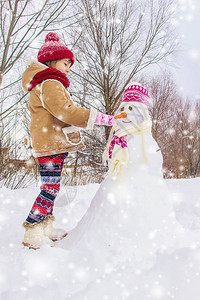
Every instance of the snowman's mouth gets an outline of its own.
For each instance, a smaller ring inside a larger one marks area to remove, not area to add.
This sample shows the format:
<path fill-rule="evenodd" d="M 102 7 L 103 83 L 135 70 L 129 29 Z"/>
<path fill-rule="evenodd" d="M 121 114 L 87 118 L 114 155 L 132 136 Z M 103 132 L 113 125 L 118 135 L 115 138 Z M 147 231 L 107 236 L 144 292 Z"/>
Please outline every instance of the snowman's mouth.
<path fill-rule="evenodd" d="M 123 123 L 131 123 L 131 121 L 126 121 L 122 120 Z"/>

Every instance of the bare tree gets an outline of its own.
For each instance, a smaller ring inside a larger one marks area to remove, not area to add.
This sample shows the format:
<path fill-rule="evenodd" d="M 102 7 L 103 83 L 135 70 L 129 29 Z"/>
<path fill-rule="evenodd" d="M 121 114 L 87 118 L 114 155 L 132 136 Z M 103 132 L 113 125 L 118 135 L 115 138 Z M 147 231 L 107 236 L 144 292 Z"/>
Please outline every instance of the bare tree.
<path fill-rule="evenodd" d="M 62 0 L 56 1 L 48 0 L 37 2 L 38 1 L 22 0 L 1 0 L 0 5 L 0 51 L 1 55 L 0 64 L 0 87 L 2 83 L 3 76 L 7 74 L 12 68 L 18 59 L 22 56 L 24 52 L 31 44 L 44 30 L 49 29 L 52 24 L 55 30 L 56 25 L 58 26 L 62 20 L 61 15 L 68 5 L 69 1 Z M 71 18 L 71 16 L 66 17 L 66 14 L 64 19 Z"/>
<path fill-rule="evenodd" d="M 178 116 L 178 122 L 176 130 L 177 132 L 179 129 L 179 135 L 181 135 L 181 140 L 178 141 L 179 146 L 177 150 L 178 156 L 178 163 L 179 161 L 177 173 L 182 177 L 192 177 L 199 176 L 200 172 L 200 142 L 199 138 L 200 122 L 200 107 L 198 103 L 194 104 L 189 100 L 183 105 L 182 112 Z"/>
<path fill-rule="evenodd" d="M 152 117 L 152 134 L 160 147 L 160 151 L 162 151 L 164 161 L 163 168 L 164 176 L 167 177 L 182 178 L 199 176 L 200 172 L 200 142 L 199 138 L 200 126 L 200 107 L 198 103 L 194 104 L 190 100 L 184 102 L 178 94 L 176 86 L 170 73 L 164 73 L 151 80 L 150 86 L 152 98 L 152 104 L 150 108 L 150 112 Z"/>
<path fill-rule="evenodd" d="M 177 107 L 182 108 L 182 100 L 178 94 L 176 84 L 175 86 L 174 80 L 171 73 L 165 71 L 152 79 L 148 82 L 148 86 L 151 92 L 151 97 L 150 112 L 152 120 L 152 133 L 155 140 L 159 143 L 160 147 L 170 142 L 170 139 L 173 139 L 174 127 L 176 126 L 177 118 L 176 119 Z"/>
<path fill-rule="evenodd" d="M 142 70 L 148 66 L 164 60 L 175 50 L 176 44 L 174 40 L 174 34 L 170 25 L 170 19 L 172 16 L 171 1 L 161 1 L 149 0 L 142 4 L 139 4 L 132 0 L 115 1 L 103 0 L 80 0 L 75 2 L 76 8 L 83 15 L 76 18 L 77 22 L 72 33 L 74 46 L 76 57 L 79 63 L 79 70 L 75 72 L 77 84 L 75 87 L 79 91 L 75 94 L 80 102 L 86 90 L 83 81 L 87 84 L 87 100 L 85 104 L 97 106 L 105 112 L 112 114 L 115 112 L 119 104 L 125 86 Z M 82 92 L 80 92 L 79 86 L 82 86 Z"/>

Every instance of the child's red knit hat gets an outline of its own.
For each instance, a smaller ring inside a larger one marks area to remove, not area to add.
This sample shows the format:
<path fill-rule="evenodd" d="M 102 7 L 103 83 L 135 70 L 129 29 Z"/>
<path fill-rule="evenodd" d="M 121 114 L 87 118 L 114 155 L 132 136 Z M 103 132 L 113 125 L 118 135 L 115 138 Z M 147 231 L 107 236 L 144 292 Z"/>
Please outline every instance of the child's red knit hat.
<path fill-rule="evenodd" d="M 49 61 L 62 59 L 67 58 L 67 59 L 71 59 L 72 63 L 71 66 L 73 65 L 74 61 L 74 56 L 71 50 L 70 50 L 61 42 L 59 37 L 56 33 L 52 32 L 49 32 L 46 36 L 44 45 L 40 48 L 39 52 L 37 57 L 39 62 L 43 63 Z"/>

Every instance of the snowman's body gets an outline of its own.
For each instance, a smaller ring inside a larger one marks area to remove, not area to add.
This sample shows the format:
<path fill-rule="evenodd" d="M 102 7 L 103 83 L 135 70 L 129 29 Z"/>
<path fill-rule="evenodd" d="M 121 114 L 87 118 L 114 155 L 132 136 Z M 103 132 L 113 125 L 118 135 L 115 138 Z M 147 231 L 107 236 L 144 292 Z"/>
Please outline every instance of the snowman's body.
<path fill-rule="evenodd" d="M 78 249 L 84 253 L 89 253 L 90 261 L 95 260 L 95 264 L 100 268 L 109 263 L 116 264 L 120 263 L 124 261 L 129 261 L 133 264 L 144 266 L 151 265 L 155 258 L 157 251 L 165 251 L 171 249 L 177 242 L 177 234 L 182 234 L 180 229 L 176 222 L 174 215 L 167 188 L 162 177 L 162 156 L 154 139 L 153 139 L 149 128 L 143 132 L 143 137 L 139 130 L 140 125 L 146 120 L 149 122 L 148 112 L 145 109 L 146 118 L 132 113 L 132 130 L 130 124 L 127 127 L 121 124 L 115 127 L 112 133 L 116 135 L 122 131 L 126 133 L 128 161 L 124 164 L 120 173 L 117 177 L 110 172 L 104 180 L 92 201 L 90 206 L 87 212 L 75 229 L 71 231 L 64 243 L 68 249 Z M 121 156 L 119 145 L 117 151 L 113 150 L 111 161 Z M 127 110 L 127 118 L 122 120 L 131 121 Z M 124 109 L 122 104 L 119 109 Z M 133 135 L 132 132 L 138 132 Z"/>

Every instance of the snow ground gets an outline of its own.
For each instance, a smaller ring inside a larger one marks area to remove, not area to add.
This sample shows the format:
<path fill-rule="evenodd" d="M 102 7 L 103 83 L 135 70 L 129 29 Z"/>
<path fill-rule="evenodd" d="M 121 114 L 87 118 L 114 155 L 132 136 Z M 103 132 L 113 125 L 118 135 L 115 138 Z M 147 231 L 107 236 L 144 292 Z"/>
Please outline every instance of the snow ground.
<path fill-rule="evenodd" d="M 181 300 L 199 300 L 200 294 L 199 278 L 200 274 L 200 250 L 196 246 L 173 253 L 171 256 L 160 257 L 153 271 L 148 271 L 141 277 L 141 270 L 130 270 L 124 266 L 114 274 L 110 271 L 103 277 L 94 281 L 78 293 L 71 295 L 65 286 L 70 270 L 76 279 L 75 284 L 80 284 L 85 275 L 84 269 L 77 269 L 69 262 L 67 249 L 59 247 L 59 243 L 54 247 L 44 246 L 39 250 L 34 251 L 23 247 L 21 243 L 23 238 L 24 230 L 21 225 L 25 219 L 34 199 L 40 191 L 38 187 L 25 188 L 27 189 L 11 190 L 2 187 L 0 191 L 1 208 L 0 213 L 0 230 L 1 234 L 0 245 L 0 300 L 45 300 L 49 299 L 68 300 L 135 300 L 158 299 L 166 300 L 170 299 Z M 183 226 L 195 230 L 200 228 L 200 196 L 199 192 L 200 178 L 180 180 L 166 180 L 168 186 L 171 191 L 177 218 Z M 87 209 L 99 185 L 93 184 L 85 186 L 62 188 L 55 205 L 56 226 L 70 230 L 75 226 Z M 163 272 L 167 272 L 167 276 L 163 276 Z"/>

